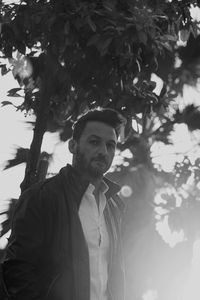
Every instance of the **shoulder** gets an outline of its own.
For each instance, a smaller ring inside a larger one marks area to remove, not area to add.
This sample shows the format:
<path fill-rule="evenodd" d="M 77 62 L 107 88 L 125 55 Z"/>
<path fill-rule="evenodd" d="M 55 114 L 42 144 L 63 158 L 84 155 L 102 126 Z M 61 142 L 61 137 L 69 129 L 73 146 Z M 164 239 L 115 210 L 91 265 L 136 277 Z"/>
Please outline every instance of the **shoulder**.
<path fill-rule="evenodd" d="M 49 191 L 56 189 L 54 188 L 59 185 L 59 176 L 58 174 L 52 177 L 36 183 L 34 184 L 23 192 L 21 196 L 22 198 L 26 197 L 30 195 L 39 195 L 37 194 L 46 191 L 46 190 Z"/>
<path fill-rule="evenodd" d="M 32 185 L 32 186 L 23 192 L 20 196 L 18 201 L 17 202 L 16 209 L 28 209 L 26 208 L 33 209 L 41 209 L 43 206 L 45 210 L 45 205 L 50 205 L 50 204 L 53 200 L 54 199 L 58 199 L 60 194 L 62 190 L 61 187 L 61 183 L 60 174 L 58 174 L 54 176 Z"/>

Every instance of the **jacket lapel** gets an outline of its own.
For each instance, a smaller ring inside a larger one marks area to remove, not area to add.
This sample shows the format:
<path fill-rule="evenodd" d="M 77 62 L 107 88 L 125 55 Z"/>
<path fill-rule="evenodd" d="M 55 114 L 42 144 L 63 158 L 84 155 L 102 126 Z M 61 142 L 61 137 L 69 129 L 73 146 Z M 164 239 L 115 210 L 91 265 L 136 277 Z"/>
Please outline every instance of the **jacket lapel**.
<path fill-rule="evenodd" d="M 87 183 L 79 182 L 74 179 L 76 179 L 73 173 L 69 169 L 65 169 L 63 173 L 63 187 L 67 203 L 69 210 L 69 215 L 70 233 L 70 237 L 72 256 L 73 260 L 72 262 L 73 266 L 74 282 L 75 288 L 75 300 L 86 300 L 90 299 L 90 285 L 89 262 L 89 257 L 87 244 L 85 239 L 80 220 L 78 214 L 79 205 L 82 197 L 87 187 Z"/>

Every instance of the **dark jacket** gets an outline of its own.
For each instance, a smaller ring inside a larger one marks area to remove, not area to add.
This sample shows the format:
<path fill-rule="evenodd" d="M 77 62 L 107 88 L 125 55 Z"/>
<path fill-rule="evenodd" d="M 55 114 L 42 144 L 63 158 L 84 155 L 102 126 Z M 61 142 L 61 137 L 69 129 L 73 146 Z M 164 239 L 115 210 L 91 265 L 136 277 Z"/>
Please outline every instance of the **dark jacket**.
<path fill-rule="evenodd" d="M 13 219 L 11 238 L 10 236 L 5 260 L 3 264 L 3 276 L 5 284 L 12 300 L 90 300 L 89 257 L 87 246 L 78 214 L 78 210 L 82 197 L 88 186 L 89 182 L 83 178 L 69 165 L 66 167 L 62 168 L 59 174 L 53 177 L 35 185 L 23 193 L 19 200 Z M 117 194 L 119 190 L 118 186 L 104 177 L 109 189 L 106 193 L 107 202 L 105 210 L 105 218 L 111 242 L 109 265 L 109 277 L 108 282 L 109 300 L 124 300 L 124 275 L 121 250 L 120 231 L 120 225 L 121 213 L 124 206 Z"/>

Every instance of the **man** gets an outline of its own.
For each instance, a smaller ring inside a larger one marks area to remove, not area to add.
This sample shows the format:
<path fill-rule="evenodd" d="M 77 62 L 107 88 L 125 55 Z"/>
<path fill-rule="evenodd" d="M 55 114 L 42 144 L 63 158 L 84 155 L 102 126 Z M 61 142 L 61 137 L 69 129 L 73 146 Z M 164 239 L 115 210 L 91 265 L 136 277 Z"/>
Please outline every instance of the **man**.
<path fill-rule="evenodd" d="M 124 206 L 117 194 L 119 190 L 118 186 L 104 177 L 111 165 L 114 157 L 117 141 L 122 123 L 122 119 L 116 111 L 107 109 L 89 111 L 87 114 L 81 116 L 73 126 L 73 136 L 69 143 L 69 149 L 73 155 L 72 166 L 68 165 L 60 170 L 59 174 L 33 186 L 22 194 L 19 201 L 13 218 L 12 231 L 3 268 L 4 285 L 11 300 L 124 300 L 124 280 L 120 236 L 120 224 L 121 216 Z"/>

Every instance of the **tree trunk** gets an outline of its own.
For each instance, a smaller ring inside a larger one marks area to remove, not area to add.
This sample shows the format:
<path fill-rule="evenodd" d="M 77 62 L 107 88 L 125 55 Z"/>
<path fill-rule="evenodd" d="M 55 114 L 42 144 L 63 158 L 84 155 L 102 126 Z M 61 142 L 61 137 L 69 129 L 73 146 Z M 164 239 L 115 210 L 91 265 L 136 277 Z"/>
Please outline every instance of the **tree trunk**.
<path fill-rule="evenodd" d="M 51 68 L 55 66 L 51 55 L 47 55 L 46 59 L 45 68 L 42 80 L 42 85 L 41 89 L 39 106 L 36 118 L 36 120 L 32 142 L 30 148 L 30 152 L 28 161 L 26 166 L 25 175 L 24 179 L 20 186 L 22 192 L 32 185 L 33 183 L 37 182 L 40 177 L 37 173 L 38 173 L 38 165 L 43 137 L 46 130 L 50 104 L 50 100 L 53 93 L 54 86 L 55 72 L 55 68 Z"/>

